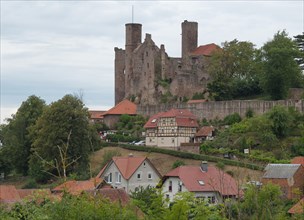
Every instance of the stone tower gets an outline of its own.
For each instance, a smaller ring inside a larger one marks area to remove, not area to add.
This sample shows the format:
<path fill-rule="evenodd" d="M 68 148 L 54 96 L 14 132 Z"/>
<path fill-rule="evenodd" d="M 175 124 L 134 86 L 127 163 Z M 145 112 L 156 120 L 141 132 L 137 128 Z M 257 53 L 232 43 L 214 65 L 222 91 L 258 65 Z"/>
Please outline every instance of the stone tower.
<path fill-rule="evenodd" d="M 196 22 L 190 22 L 186 20 L 184 20 L 184 21 L 182 24 L 182 59 L 184 59 L 188 57 L 189 52 L 190 52 L 197 48 L 198 42 L 198 23 Z"/>
<path fill-rule="evenodd" d="M 130 23 L 125 25 L 126 29 L 126 35 L 125 56 L 125 87 L 125 97 L 128 97 L 130 94 L 130 89 L 132 85 L 133 71 L 133 51 L 141 44 L 142 36 L 142 25 L 140 24 L 134 23 Z"/>
<path fill-rule="evenodd" d="M 115 63 L 114 67 L 115 77 L 115 105 L 117 104 L 124 99 L 125 95 L 125 50 L 115 47 L 114 49 L 115 53 Z"/>

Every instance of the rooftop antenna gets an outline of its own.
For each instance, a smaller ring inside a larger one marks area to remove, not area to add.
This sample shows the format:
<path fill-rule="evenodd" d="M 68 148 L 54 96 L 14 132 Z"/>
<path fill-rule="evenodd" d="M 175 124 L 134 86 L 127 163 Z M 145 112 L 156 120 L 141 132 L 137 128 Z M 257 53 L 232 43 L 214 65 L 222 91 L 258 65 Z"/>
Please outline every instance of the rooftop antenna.
<path fill-rule="evenodd" d="M 132 5 L 132 23 L 134 23 L 134 5 Z"/>

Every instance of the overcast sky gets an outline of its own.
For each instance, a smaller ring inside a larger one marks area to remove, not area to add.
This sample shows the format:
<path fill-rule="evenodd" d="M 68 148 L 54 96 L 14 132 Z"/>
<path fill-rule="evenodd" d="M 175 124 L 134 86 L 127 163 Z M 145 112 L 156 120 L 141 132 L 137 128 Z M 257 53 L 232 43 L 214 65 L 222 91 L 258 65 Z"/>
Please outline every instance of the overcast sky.
<path fill-rule="evenodd" d="M 45 100 L 47 104 L 57 100 L 68 94 L 82 93 L 85 104 L 89 109 L 106 110 L 114 105 L 114 47 L 124 48 L 125 40 L 125 23 L 132 23 L 132 4 L 134 8 L 133 22 L 142 24 L 143 40 L 146 33 L 150 33 L 156 45 L 164 44 L 168 55 L 174 57 L 179 57 L 181 53 L 181 23 L 185 20 L 198 22 L 199 45 L 214 43 L 221 45 L 222 42 L 237 39 L 241 41 L 252 41 L 258 48 L 271 39 L 277 31 L 285 29 L 290 37 L 304 32 L 304 0 L 296 1 L 168 1 L 51 1 L 10 1 L 0 0 L 1 4 L 1 112 L 0 124 L 6 118 L 10 117 L 30 95 L 35 95 Z"/>

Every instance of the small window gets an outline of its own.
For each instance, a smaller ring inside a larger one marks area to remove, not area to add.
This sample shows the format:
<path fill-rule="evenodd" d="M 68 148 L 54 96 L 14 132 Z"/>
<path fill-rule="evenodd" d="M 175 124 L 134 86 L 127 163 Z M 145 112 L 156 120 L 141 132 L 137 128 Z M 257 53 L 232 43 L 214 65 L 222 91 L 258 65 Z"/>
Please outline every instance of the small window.
<path fill-rule="evenodd" d="M 137 175 L 137 179 L 139 179 L 140 181 L 142 174 L 141 176 L 141 172 L 138 172 Z"/>
<path fill-rule="evenodd" d="M 145 168 L 146 164 L 146 163 L 144 162 L 143 164 Z"/>
<path fill-rule="evenodd" d="M 150 179 L 151 181 L 152 177 L 152 173 L 150 171 L 148 174 L 148 179 Z"/>
<path fill-rule="evenodd" d="M 168 190 L 170 192 L 172 192 L 172 181 L 169 181 L 169 185 Z"/>
<path fill-rule="evenodd" d="M 116 183 L 121 183 L 121 174 L 119 172 L 115 172 L 116 179 Z"/>
<path fill-rule="evenodd" d="M 107 178 L 107 182 L 110 183 L 112 183 L 112 173 L 109 173 L 107 177 L 105 178 Z"/>
<path fill-rule="evenodd" d="M 178 192 L 181 192 L 182 190 L 182 182 L 178 181 Z"/>

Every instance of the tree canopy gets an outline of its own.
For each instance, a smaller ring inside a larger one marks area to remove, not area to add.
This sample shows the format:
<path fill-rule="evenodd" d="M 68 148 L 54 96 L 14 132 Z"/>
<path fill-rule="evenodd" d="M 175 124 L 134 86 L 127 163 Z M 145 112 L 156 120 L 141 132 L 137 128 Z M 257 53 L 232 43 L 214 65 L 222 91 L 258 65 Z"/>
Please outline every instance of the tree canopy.
<path fill-rule="evenodd" d="M 229 42 L 225 42 L 222 50 L 219 50 L 213 54 L 209 61 L 208 70 L 213 80 L 212 82 L 208 84 L 208 90 L 211 96 L 216 100 L 227 100 L 232 99 L 237 97 L 241 97 L 253 95 L 261 93 L 261 89 L 259 84 L 259 75 L 258 75 L 260 66 L 259 59 L 259 52 L 254 46 L 251 42 L 243 41 L 239 41 L 235 39 L 235 40 Z"/>
<path fill-rule="evenodd" d="M 303 87 L 303 76 L 299 67 L 295 59 L 300 55 L 299 49 L 296 44 L 288 35 L 285 31 L 279 31 L 274 35 L 273 39 L 265 44 L 262 48 L 263 66 L 264 66 L 263 83 L 264 90 L 270 95 L 271 99 L 277 100 L 286 98 L 288 93 L 288 88 L 296 88 Z"/>
<path fill-rule="evenodd" d="M 94 149 L 92 140 L 90 130 L 88 116 L 88 111 L 84 106 L 83 101 L 73 95 L 66 95 L 61 99 L 51 104 L 43 113 L 31 130 L 31 135 L 34 141 L 32 145 L 32 150 L 34 153 L 31 158 L 31 175 L 39 179 L 45 177 L 41 174 L 41 170 L 48 171 L 46 172 L 59 174 L 58 167 L 61 172 L 63 172 L 64 165 L 62 159 L 61 150 L 65 150 L 67 147 L 66 164 L 73 163 L 67 171 L 69 173 L 74 172 L 81 173 L 87 170 L 88 166 L 88 157 L 90 149 Z M 54 170 L 54 165 L 57 169 L 57 171 Z"/>
<path fill-rule="evenodd" d="M 30 132 L 31 127 L 34 126 L 37 120 L 40 116 L 46 106 L 44 100 L 43 100 L 36 96 L 32 95 L 25 101 L 21 105 L 14 116 L 10 119 L 8 119 L 8 124 L 3 126 L 1 130 L 2 136 L 2 140 L 4 148 L 2 154 L 2 159 L 8 163 L 12 164 L 16 171 L 26 175 L 29 167 L 28 162 L 31 153 L 30 149 L 33 142 Z"/>

